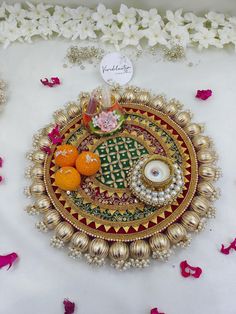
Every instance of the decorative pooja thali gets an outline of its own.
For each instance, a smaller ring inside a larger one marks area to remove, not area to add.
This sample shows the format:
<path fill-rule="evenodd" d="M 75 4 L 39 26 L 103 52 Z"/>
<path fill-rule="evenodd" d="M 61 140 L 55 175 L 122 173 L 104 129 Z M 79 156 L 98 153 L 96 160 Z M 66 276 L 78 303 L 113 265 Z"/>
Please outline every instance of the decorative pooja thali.
<path fill-rule="evenodd" d="M 78 102 L 69 103 L 66 108 L 54 114 L 54 123 L 41 130 L 34 138 L 34 149 L 28 156 L 33 164 L 26 172 L 33 182 L 26 190 L 27 195 L 32 196 L 35 202 L 26 208 L 30 214 L 40 212 L 44 217 L 36 226 L 41 230 L 56 229 L 51 244 L 55 247 L 61 247 L 69 243 L 69 255 L 75 258 L 84 254 L 89 263 L 102 265 L 108 257 L 117 269 L 148 266 L 150 257 L 165 261 L 176 246 L 184 247 L 190 243 L 190 232 L 202 230 L 205 218 L 213 217 L 215 210 L 212 203 L 218 196 L 218 191 L 213 185 L 220 175 L 219 169 L 215 167 L 216 156 L 209 137 L 202 135 L 203 129 L 202 125 L 191 122 L 191 112 L 181 111 L 182 105 L 175 99 L 168 101 L 161 95 L 152 95 L 148 92 L 135 87 L 129 87 L 125 90 L 117 89 L 111 91 L 111 103 L 104 107 L 104 96 L 96 100 L 93 94 L 83 93 Z"/>

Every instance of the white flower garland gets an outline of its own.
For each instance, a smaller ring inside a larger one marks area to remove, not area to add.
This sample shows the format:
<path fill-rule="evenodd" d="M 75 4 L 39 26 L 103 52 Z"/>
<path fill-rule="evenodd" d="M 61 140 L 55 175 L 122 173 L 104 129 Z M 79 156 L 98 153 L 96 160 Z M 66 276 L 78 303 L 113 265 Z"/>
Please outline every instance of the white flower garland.
<path fill-rule="evenodd" d="M 165 16 L 160 16 L 156 8 L 148 10 L 142 10 L 134 8 L 129 8 L 125 5 L 121 3 L 120 10 L 116 15 L 111 9 L 107 9 L 103 4 L 99 4 L 95 11 L 86 7 L 81 7 L 73 8 L 43 4 L 34 5 L 28 2 L 21 4 L 8 5 L 4 2 L 0 7 L 0 42 L 6 47 L 14 41 L 31 42 L 36 36 L 40 36 L 45 39 L 49 39 L 56 35 L 68 39 L 76 40 L 97 39 L 112 44 L 118 49 L 128 46 L 133 46 L 141 48 L 147 44 L 151 47 L 159 45 L 170 48 L 177 44 L 186 47 L 208 48 L 210 46 L 221 48 L 228 44 L 233 45 L 236 51 L 236 18 L 213 12 L 212 11 L 201 17 L 191 13 L 183 13 L 182 8 L 175 12 L 167 10 Z"/>

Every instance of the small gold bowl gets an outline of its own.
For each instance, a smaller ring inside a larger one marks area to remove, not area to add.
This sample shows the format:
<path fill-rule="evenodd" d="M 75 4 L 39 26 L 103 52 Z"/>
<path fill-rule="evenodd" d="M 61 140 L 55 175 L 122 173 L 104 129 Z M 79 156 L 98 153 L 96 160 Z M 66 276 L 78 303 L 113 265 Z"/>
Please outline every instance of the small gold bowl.
<path fill-rule="evenodd" d="M 142 180 L 150 187 L 154 188 L 158 190 L 161 190 L 165 188 L 169 185 L 170 185 L 173 179 L 174 175 L 174 168 L 171 159 L 157 154 L 153 155 L 149 155 L 151 156 L 147 159 L 142 167 Z"/>

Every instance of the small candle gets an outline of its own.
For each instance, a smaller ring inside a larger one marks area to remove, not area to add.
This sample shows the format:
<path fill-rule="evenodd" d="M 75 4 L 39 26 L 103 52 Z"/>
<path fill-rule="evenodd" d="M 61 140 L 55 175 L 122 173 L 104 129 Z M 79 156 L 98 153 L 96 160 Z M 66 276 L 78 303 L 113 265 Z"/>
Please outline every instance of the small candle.
<path fill-rule="evenodd" d="M 155 183 L 161 183 L 167 180 L 171 175 L 171 170 L 168 164 L 165 162 L 161 160 L 150 160 L 146 165 L 144 170 L 144 174 L 147 179 Z"/>

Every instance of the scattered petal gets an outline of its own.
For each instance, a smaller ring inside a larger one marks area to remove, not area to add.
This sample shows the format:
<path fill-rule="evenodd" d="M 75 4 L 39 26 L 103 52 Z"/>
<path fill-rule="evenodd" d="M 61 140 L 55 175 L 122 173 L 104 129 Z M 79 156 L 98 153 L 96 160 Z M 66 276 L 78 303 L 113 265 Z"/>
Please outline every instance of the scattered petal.
<path fill-rule="evenodd" d="M 51 140 L 53 144 L 61 144 L 63 140 L 61 136 L 60 137 L 59 127 L 57 124 L 54 129 L 49 133 L 48 134 L 49 139 Z"/>
<path fill-rule="evenodd" d="M 73 314 L 75 309 L 75 303 L 70 301 L 71 300 L 65 299 L 63 302 L 64 306 L 64 310 L 65 310 L 64 314 Z"/>
<path fill-rule="evenodd" d="M 205 100 L 209 98 L 212 94 L 212 91 L 208 89 L 209 90 L 197 90 L 197 93 L 195 97 L 200 99 Z"/>
<path fill-rule="evenodd" d="M 51 153 L 51 151 L 50 147 L 46 146 L 44 146 L 43 148 L 42 146 L 42 151 L 43 151 L 48 155 L 52 154 Z"/>
<path fill-rule="evenodd" d="M 150 314 L 164 314 L 166 313 L 160 312 L 159 312 L 157 308 L 153 308 L 153 310 L 152 308 Z"/>
<path fill-rule="evenodd" d="M 4 158 L 0 157 L 0 169 L 3 165 L 3 159 Z"/>
<path fill-rule="evenodd" d="M 40 80 L 43 85 L 50 87 L 52 87 L 56 85 L 60 85 L 61 83 L 59 78 L 57 77 L 51 77 L 51 81 L 49 81 L 46 77 L 43 81 L 43 79 Z"/>
<path fill-rule="evenodd" d="M 9 270 L 14 262 L 15 262 L 18 257 L 18 255 L 17 254 L 13 252 L 14 253 L 7 254 L 9 255 L 1 256 L 0 257 L 0 269 L 4 267 L 5 266 L 9 265 L 8 269 L 6 270 Z"/>
<path fill-rule="evenodd" d="M 184 262 L 183 260 L 180 264 L 181 271 L 181 275 L 186 278 L 187 277 L 193 276 L 194 278 L 198 278 L 200 277 L 202 273 L 202 269 L 199 267 L 194 267 L 188 264 L 186 260 Z"/>
<path fill-rule="evenodd" d="M 222 244 L 221 250 L 220 251 L 222 254 L 229 255 L 231 249 L 236 251 L 236 237 L 230 244 L 228 247 L 226 247 Z"/>
<path fill-rule="evenodd" d="M 0 176 L 0 183 L 3 182 L 3 178 L 4 177 Z"/>

